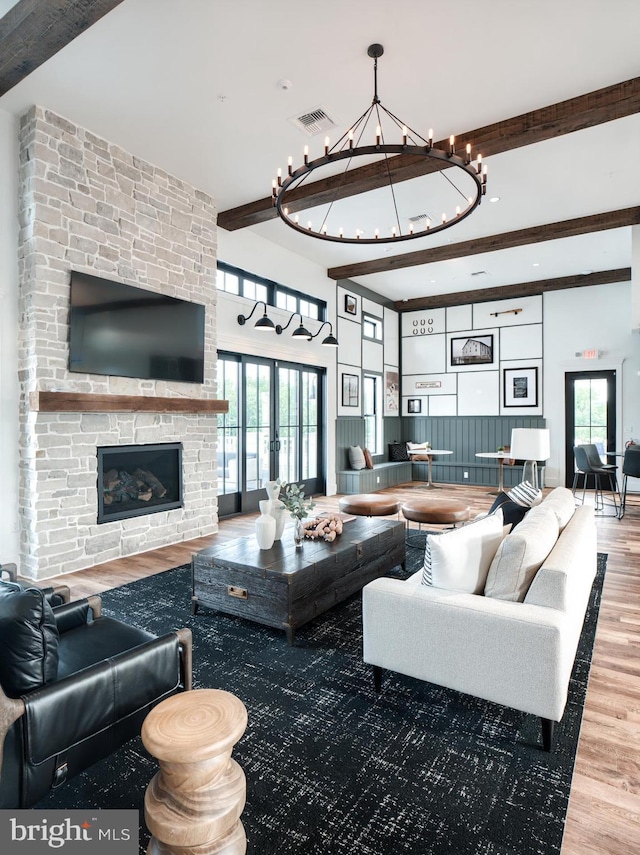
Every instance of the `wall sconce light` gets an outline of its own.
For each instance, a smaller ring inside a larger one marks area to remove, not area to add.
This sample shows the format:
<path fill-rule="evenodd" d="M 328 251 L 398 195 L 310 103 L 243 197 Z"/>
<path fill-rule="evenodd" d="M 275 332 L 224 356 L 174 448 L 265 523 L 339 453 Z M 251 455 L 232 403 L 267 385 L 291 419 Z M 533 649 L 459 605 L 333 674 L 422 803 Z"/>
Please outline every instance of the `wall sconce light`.
<path fill-rule="evenodd" d="M 278 324 L 275 328 L 276 333 L 279 335 L 289 327 L 294 317 L 300 318 L 300 325 L 293 331 L 292 336 L 294 338 L 304 338 L 308 340 L 312 339 L 311 333 L 303 326 L 301 314 L 296 312 L 291 315 L 287 323 L 284 327 Z"/>
<path fill-rule="evenodd" d="M 276 329 L 276 327 L 271 319 L 267 316 L 267 307 L 265 301 L 257 301 L 254 306 L 249 315 L 245 316 L 240 313 L 237 317 L 237 321 L 239 325 L 244 325 L 252 316 L 256 308 L 261 305 L 264 307 L 264 311 L 263 316 L 256 321 L 254 327 L 255 329 L 263 331 L 270 331 Z"/>
<path fill-rule="evenodd" d="M 333 334 L 331 322 L 325 321 L 318 330 L 316 334 L 309 336 L 309 341 L 317 337 L 325 326 L 329 325 L 330 330 L 330 334 L 323 339 L 321 343 L 322 345 L 332 347 L 338 347 L 339 343 L 337 339 Z"/>

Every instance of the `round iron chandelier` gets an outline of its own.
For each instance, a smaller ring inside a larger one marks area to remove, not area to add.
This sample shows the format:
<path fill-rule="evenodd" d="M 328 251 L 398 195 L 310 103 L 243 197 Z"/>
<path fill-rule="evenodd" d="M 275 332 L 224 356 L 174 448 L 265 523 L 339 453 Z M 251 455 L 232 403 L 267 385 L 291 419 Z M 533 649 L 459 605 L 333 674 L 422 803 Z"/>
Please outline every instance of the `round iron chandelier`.
<path fill-rule="evenodd" d="M 305 146 L 303 163 L 294 169 L 293 158 L 289 156 L 286 176 L 280 168 L 272 184 L 272 199 L 280 218 L 296 232 L 319 239 L 349 244 L 380 244 L 407 241 L 444 230 L 462 221 L 477 208 L 486 192 L 488 170 L 479 153 L 472 163 L 470 143 L 466 145 L 463 155 L 456 153 L 454 136 L 450 137 L 447 149 L 434 147 L 432 129 L 425 139 L 382 105 L 378 95 L 377 64 L 385 49 L 379 44 L 371 44 L 366 52 L 374 61 L 374 93 L 371 105 L 348 129 L 332 147 L 325 137 L 324 154 L 314 159 L 309 159 L 309 149 Z M 452 210 L 418 214 L 412 217 L 400 216 L 398 202 L 400 181 L 396 173 L 400 165 L 408 159 L 428 159 L 433 162 L 428 170 L 418 165 L 417 178 L 436 173 L 448 184 L 447 191 L 458 202 Z M 382 199 L 381 193 L 387 193 L 386 203 L 390 212 L 386 222 L 368 230 L 356 227 L 349 233 L 335 216 L 334 209 L 339 201 L 352 196 L 347 187 L 347 175 L 353 176 L 358 157 L 375 177 L 373 184 L 356 192 L 374 191 Z M 323 168 L 331 175 L 322 188 L 322 201 L 314 205 L 315 228 L 311 218 L 302 223 L 298 212 L 309 207 L 301 193 L 295 194 L 312 174 Z M 386 142 L 382 119 L 388 119 L 400 138 L 399 142 Z M 369 121 L 376 121 L 375 140 L 372 144 L 362 144 Z M 452 168 L 465 185 L 464 191 L 450 176 Z M 341 172 L 336 165 L 347 161 Z M 372 166 L 376 161 L 381 167 Z"/>

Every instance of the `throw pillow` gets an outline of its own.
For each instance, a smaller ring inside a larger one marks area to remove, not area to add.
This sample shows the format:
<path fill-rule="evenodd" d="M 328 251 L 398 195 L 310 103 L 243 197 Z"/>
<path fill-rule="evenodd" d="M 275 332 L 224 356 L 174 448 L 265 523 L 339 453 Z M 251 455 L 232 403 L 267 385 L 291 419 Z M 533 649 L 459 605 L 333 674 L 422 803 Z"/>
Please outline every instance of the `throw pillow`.
<path fill-rule="evenodd" d="M 575 500 L 571 490 L 565 487 L 557 487 L 548 495 L 544 501 L 544 507 L 553 510 L 558 520 L 560 531 L 562 531 L 572 517 L 575 511 Z"/>
<path fill-rule="evenodd" d="M 538 504 L 543 500 L 542 491 L 536 488 L 529 481 L 523 481 L 507 493 L 508 497 L 517 504 L 529 508 Z"/>
<path fill-rule="evenodd" d="M 360 470 L 366 468 L 366 463 L 364 454 L 362 450 L 359 446 L 351 446 L 348 451 L 349 461 L 351 469 L 356 470 Z"/>
<path fill-rule="evenodd" d="M 369 450 L 366 447 L 363 451 L 366 467 L 368 469 L 373 469 L 374 466 L 371 454 Z"/>
<path fill-rule="evenodd" d="M 499 508 L 502 508 L 504 524 L 511 524 L 511 530 L 517 526 L 524 518 L 529 509 L 512 501 L 506 493 L 502 492 L 498 495 L 489 511 L 489 515 Z"/>
<path fill-rule="evenodd" d="M 389 461 L 396 462 L 407 461 L 410 459 L 407 451 L 406 443 L 402 442 L 397 443 L 390 443 L 388 447 L 389 449 Z"/>
<path fill-rule="evenodd" d="M 543 506 L 532 509 L 514 532 L 504 539 L 500 545 L 490 566 L 484 590 L 485 596 L 511 601 L 522 602 L 538 570 L 553 548 L 559 535 L 559 527 L 555 513 Z"/>
<path fill-rule="evenodd" d="M 34 587 L 23 590 L 18 584 L 0 584 L 0 648 L 2 652 L 0 659 L 0 683 L 7 696 L 17 698 L 56 679 L 58 667 L 58 648 L 59 636 L 53 611 L 42 590 Z"/>
<path fill-rule="evenodd" d="M 467 525 L 438 534 L 428 534 L 426 541 L 422 582 L 426 585 L 466 593 L 481 593 L 484 587 L 490 565 L 504 537 L 502 513 L 499 509 L 494 513 Z"/>

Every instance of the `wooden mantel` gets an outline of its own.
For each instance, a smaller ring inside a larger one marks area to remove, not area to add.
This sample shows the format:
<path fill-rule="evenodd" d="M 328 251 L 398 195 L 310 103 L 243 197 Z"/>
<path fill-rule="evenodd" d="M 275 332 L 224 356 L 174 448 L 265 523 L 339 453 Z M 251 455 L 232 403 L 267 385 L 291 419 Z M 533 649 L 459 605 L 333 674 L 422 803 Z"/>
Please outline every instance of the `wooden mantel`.
<path fill-rule="evenodd" d="M 157 413 L 203 413 L 216 414 L 229 412 L 228 400 L 175 397 L 139 396 L 77 393 L 57 391 L 40 391 L 30 393 L 30 405 L 32 410 L 42 412 L 80 412 L 103 413 L 123 412 L 130 413 L 152 412 Z"/>

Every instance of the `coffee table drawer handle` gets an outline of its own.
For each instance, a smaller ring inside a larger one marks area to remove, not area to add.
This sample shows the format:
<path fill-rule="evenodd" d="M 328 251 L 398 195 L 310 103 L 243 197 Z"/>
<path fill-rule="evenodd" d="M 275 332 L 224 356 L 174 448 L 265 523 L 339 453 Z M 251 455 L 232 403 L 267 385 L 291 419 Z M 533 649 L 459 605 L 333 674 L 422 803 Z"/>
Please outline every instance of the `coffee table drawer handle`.
<path fill-rule="evenodd" d="M 246 588 L 230 585 L 227 588 L 227 592 L 230 596 L 245 600 L 248 599 L 248 592 Z"/>

